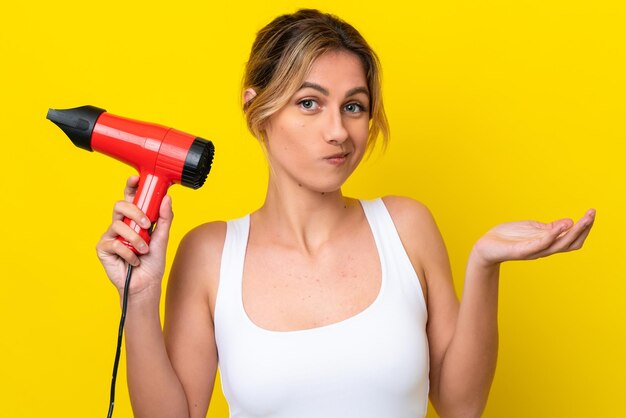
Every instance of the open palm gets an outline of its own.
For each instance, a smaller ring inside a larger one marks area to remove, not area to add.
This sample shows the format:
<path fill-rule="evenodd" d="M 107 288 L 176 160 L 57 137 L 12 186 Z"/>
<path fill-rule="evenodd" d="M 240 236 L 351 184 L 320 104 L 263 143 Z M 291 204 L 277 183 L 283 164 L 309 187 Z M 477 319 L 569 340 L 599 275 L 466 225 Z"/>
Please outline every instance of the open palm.
<path fill-rule="evenodd" d="M 595 218 L 595 210 L 591 209 L 575 224 L 571 219 L 563 219 L 548 223 L 543 223 L 535 221 L 523 221 L 507 223 L 499 225 L 489 231 L 476 243 L 475 250 L 487 264 L 495 264 L 509 260 L 529 260 L 547 256 L 557 253 L 580 249 L 589 233 Z"/>

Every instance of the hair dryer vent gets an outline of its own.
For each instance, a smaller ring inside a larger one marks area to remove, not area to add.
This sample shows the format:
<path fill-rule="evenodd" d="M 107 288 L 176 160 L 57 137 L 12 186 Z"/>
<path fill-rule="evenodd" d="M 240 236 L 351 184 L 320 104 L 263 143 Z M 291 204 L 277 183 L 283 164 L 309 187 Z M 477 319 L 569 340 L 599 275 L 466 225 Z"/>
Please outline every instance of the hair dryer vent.
<path fill-rule="evenodd" d="M 210 141 L 197 137 L 192 144 L 186 157 L 181 178 L 181 184 L 194 189 L 200 188 L 205 182 L 210 171 L 213 160 L 214 152 L 214 146 Z"/>

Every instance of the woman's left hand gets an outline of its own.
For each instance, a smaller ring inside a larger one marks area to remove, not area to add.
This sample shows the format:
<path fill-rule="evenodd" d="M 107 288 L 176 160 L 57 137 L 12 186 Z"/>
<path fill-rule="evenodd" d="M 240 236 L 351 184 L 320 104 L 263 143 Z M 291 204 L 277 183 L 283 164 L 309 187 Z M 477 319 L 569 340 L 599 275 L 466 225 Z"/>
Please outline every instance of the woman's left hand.
<path fill-rule="evenodd" d="M 581 248 L 590 231 L 595 219 L 595 209 L 590 209 L 576 224 L 570 219 L 561 219 L 547 224 L 534 221 L 526 221 L 514 222 L 498 225 L 478 240 L 473 249 L 474 256 L 478 257 L 478 261 L 485 266 L 494 265 L 510 260 L 529 260 L 547 256 L 557 253 L 577 250 Z"/>

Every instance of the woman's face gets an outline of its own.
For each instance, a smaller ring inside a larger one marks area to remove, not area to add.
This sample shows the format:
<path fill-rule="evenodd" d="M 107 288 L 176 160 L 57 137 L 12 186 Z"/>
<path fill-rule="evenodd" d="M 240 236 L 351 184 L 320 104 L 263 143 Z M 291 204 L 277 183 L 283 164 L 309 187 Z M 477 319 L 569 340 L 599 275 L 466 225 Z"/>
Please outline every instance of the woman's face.
<path fill-rule="evenodd" d="M 283 108 L 270 117 L 266 126 L 267 150 L 275 181 L 289 181 L 318 192 L 330 192 L 338 190 L 360 162 L 365 151 L 369 132 L 369 94 L 365 72 L 361 61 L 355 54 L 345 51 L 336 51 L 323 54 L 314 61 L 311 69 L 300 89 L 294 94 Z"/>

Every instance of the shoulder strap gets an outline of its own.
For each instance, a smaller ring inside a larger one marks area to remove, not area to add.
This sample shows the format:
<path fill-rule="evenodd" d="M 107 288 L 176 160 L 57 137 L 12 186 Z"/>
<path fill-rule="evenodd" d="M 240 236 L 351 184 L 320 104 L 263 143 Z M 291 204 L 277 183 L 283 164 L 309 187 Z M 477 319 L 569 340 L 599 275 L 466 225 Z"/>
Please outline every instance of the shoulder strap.
<path fill-rule="evenodd" d="M 405 294 L 414 296 L 416 291 L 419 297 L 412 299 L 417 300 L 424 310 L 426 307 L 424 298 L 417 274 L 402 242 L 392 218 L 381 197 L 374 200 L 362 200 L 361 203 L 373 234 L 378 248 L 382 267 L 389 275 L 389 279 L 395 283 L 399 284 Z"/>
<path fill-rule="evenodd" d="M 233 318 L 231 310 L 237 309 L 237 302 L 241 303 L 241 288 L 244 264 L 249 232 L 249 215 L 233 220 L 228 221 L 225 240 L 221 260 L 219 281 L 215 309 L 216 331 L 219 324 L 218 318 Z"/>

